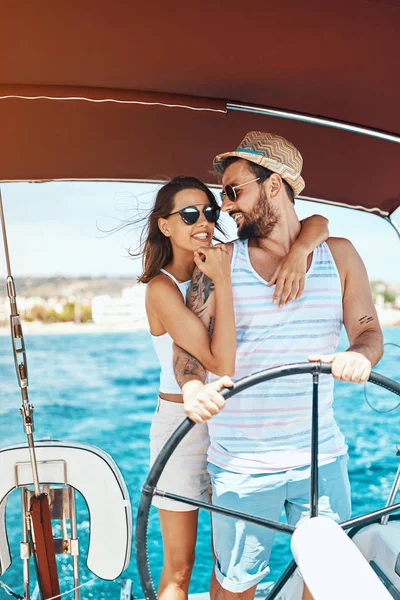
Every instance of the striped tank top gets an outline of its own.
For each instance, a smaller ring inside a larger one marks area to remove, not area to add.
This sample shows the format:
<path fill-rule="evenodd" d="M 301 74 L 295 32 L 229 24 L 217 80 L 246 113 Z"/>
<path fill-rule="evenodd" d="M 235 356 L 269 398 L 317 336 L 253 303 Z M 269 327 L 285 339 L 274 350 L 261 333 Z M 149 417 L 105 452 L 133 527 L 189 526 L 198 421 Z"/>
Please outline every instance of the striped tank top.
<path fill-rule="evenodd" d="M 340 277 L 328 245 L 324 242 L 314 252 L 302 297 L 281 308 L 272 303 L 274 288 L 268 286 L 252 267 L 249 257 L 247 240 L 235 240 L 231 268 L 235 313 L 237 350 L 235 380 L 261 370 L 293 362 L 305 362 L 311 353 L 331 354 L 337 347 L 342 324 L 342 295 Z M 310 465 L 312 378 L 310 374 L 287 377 L 259 384 L 229 399 L 224 409 L 209 421 L 210 445 L 208 453 L 208 461 L 229 471 L 244 473 L 264 473 L 284 471 Z M 325 464 L 346 453 L 348 448 L 335 420 L 333 410 L 333 378 L 329 375 L 321 375 L 319 389 L 319 464 Z"/>

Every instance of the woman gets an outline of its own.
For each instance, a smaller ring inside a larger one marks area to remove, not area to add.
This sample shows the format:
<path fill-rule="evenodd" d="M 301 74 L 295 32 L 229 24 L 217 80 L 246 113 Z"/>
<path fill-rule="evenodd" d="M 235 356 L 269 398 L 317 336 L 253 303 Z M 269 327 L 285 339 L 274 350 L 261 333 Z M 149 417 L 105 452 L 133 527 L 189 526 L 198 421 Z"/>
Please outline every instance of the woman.
<path fill-rule="evenodd" d="M 182 394 L 173 374 L 173 341 L 197 358 L 207 370 L 221 376 L 234 374 L 236 341 L 230 272 L 230 257 L 222 244 L 209 249 L 214 236 L 215 227 L 222 231 L 218 224 L 220 209 L 211 191 L 199 180 L 189 177 L 176 177 L 160 189 L 149 217 L 143 249 L 143 272 L 138 281 L 148 284 L 146 295 L 146 309 L 152 338 L 161 366 L 160 387 L 158 405 L 151 427 L 151 464 L 164 444 L 184 417 Z M 197 530 L 198 510 L 189 505 L 156 496 L 152 502 L 159 510 L 164 552 L 164 563 L 159 586 L 160 600 L 185 600 L 188 596 L 188 588 L 193 565 Z M 201 424 L 194 427 L 177 448 L 168 463 L 159 481 L 159 489 L 208 502 L 208 480 L 206 455 L 208 446 L 207 424 Z M 301 296 L 305 257 L 328 236 L 326 219 L 315 215 L 305 221 L 299 238 L 272 278 L 270 284 L 276 283 L 276 298 L 284 303 Z M 198 317 L 185 306 L 185 299 L 195 264 L 213 282 L 216 305 L 215 325 L 210 332 Z"/>

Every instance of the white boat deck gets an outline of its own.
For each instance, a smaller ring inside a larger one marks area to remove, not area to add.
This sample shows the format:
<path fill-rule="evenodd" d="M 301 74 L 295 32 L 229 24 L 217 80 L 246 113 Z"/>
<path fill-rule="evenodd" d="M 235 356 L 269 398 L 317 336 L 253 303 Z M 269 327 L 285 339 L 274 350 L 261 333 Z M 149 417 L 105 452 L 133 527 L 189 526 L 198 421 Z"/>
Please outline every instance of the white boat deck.
<path fill-rule="evenodd" d="M 301 599 L 302 583 L 299 587 L 299 577 L 295 576 L 291 581 L 286 587 L 286 591 L 281 592 L 281 595 L 279 595 L 278 600 L 299 600 Z M 271 582 L 259 584 L 255 596 L 255 600 L 264 600 L 267 598 L 269 589 L 271 589 L 273 583 Z M 189 600 L 210 600 L 210 596 L 208 592 L 189 594 Z M 289 592 L 290 596 L 287 595 Z"/>

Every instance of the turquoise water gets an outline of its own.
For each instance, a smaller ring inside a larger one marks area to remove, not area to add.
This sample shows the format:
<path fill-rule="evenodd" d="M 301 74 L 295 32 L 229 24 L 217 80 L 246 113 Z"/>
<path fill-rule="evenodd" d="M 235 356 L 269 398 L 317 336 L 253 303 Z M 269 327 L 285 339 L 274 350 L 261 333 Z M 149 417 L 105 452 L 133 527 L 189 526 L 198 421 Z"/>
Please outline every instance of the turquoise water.
<path fill-rule="evenodd" d="M 58 336 L 28 336 L 26 342 L 28 355 L 30 400 L 35 407 L 36 440 L 48 436 L 99 445 L 113 456 L 128 484 L 135 517 L 142 484 L 146 476 L 149 456 L 148 441 L 150 422 L 156 403 L 158 380 L 158 365 L 148 332 L 124 334 L 102 334 Z M 400 409 L 389 414 L 377 414 L 365 403 L 363 387 L 338 383 L 336 387 L 336 415 L 350 447 L 350 471 L 354 515 L 379 508 L 385 504 L 399 460 L 396 456 L 396 444 L 400 444 Z M 9 338 L 0 339 L 1 396 L 0 401 L 0 447 L 25 441 L 18 409 L 20 405 L 20 393 L 17 386 Z M 21 594 L 21 563 L 19 559 L 20 517 L 19 492 L 14 492 L 9 499 L 7 513 L 7 527 L 14 562 L 2 580 Z M 191 587 L 192 593 L 207 590 L 211 566 L 209 515 L 202 512 L 200 519 L 200 533 L 197 548 L 196 565 Z M 149 545 L 153 575 L 157 581 L 161 564 L 161 545 L 156 510 L 150 518 Z M 116 583 L 99 580 L 82 590 L 82 599 L 119 598 L 119 589 Z M 375 370 L 400 381 L 400 348 L 387 346 L 384 358 Z M 82 580 L 90 580 L 92 576 L 85 566 L 85 552 L 89 521 L 84 501 L 78 498 L 79 530 L 82 535 L 81 550 Z M 287 537 L 282 534 L 277 537 L 272 556 L 272 578 L 276 578 L 289 560 Z M 385 409 L 396 405 L 398 398 L 370 384 L 369 398 L 376 408 Z M 64 590 L 72 586 L 68 559 L 61 558 L 59 564 Z M 133 578 L 135 597 L 142 597 L 134 557 L 124 577 Z M 385 330 L 385 341 L 400 345 L 400 328 Z"/>

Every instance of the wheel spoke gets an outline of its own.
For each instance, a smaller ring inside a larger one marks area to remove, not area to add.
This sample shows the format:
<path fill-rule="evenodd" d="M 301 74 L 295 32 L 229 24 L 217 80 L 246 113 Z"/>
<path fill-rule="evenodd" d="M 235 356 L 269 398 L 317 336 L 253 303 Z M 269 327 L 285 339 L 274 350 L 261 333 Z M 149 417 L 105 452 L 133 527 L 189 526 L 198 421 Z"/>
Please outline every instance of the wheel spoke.
<path fill-rule="evenodd" d="M 268 594 L 266 600 L 275 600 L 280 592 L 296 570 L 297 566 L 294 560 L 292 560 L 287 567 L 280 577 L 275 583 Z"/>
<path fill-rule="evenodd" d="M 258 525 L 260 525 L 278 532 L 286 533 L 291 535 L 296 530 L 294 526 L 284 523 L 251 515 L 220 506 L 195 500 L 182 496 L 159 490 L 155 490 L 155 495 L 177 501 L 208 510 L 210 512 L 214 512 Z"/>
<path fill-rule="evenodd" d="M 391 514 L 395 512 L 400 511 L 400 502 L 391 506 L 388 506 L 373 512 L 365 514 L 343 522 L 340 524 L 343 529 L 348 529 L 352 527 L 359 526 L 364 526 L 373 523 L 377 519 L 383 516 Z"/>
<path fill-rule="evenodd" d="M 312 403 L 312 428 L 311 451 L 311 465 L 310 488 L 310 518 L 318 516 L 318 448 L 319 419 L 318 410 L 319 377 L 320 368 L 319 367 L 320 363 L 317 363 L 315 369 L 312 374 L 313 380 Z"/>

